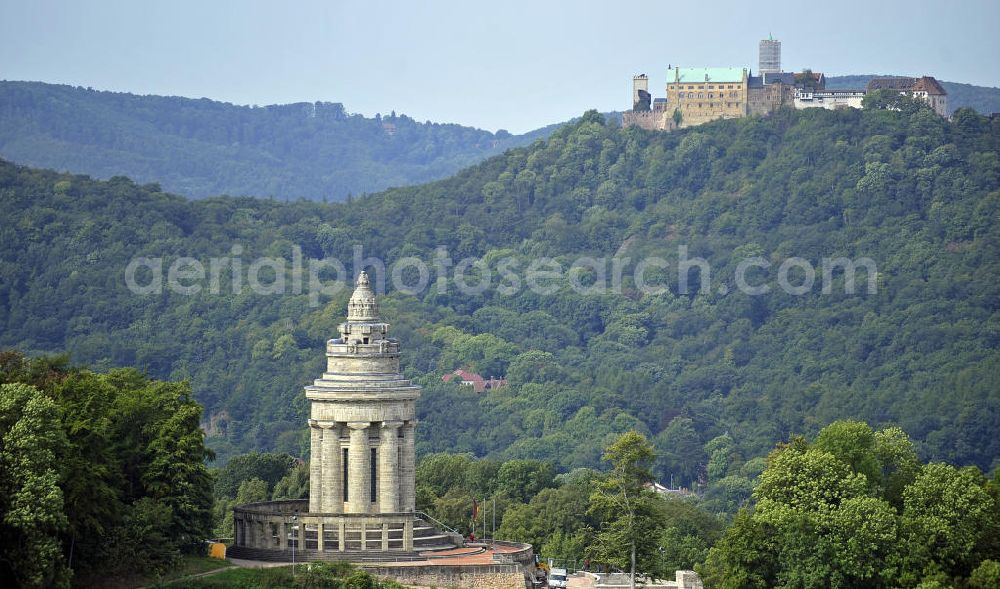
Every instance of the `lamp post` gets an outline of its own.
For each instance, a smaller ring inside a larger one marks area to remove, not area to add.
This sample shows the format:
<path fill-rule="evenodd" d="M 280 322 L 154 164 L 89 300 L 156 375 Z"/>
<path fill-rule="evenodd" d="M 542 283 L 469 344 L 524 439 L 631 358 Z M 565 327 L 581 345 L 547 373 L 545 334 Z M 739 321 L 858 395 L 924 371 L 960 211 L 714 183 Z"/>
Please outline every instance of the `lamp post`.
<path fill-rule="evenodd" d="M 296 510 L 292 518 L 293 525 L 292 527 L 293 531 L 292 554 L 292 570 L 293 578 L 295 575 L 295 550 L 298 539 L 300 535 L 296 529 L 298 517 L 298 510 Z"/>

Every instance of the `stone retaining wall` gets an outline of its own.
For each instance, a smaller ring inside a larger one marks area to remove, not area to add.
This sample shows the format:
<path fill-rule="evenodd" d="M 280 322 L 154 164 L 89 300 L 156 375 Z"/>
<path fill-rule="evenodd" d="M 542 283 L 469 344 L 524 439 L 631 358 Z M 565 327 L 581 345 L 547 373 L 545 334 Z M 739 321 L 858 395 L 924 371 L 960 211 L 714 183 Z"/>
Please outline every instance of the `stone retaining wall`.
<path fill-rule="evenodd" d="M 528 586 L 523 568 L 518 565 L 464 565 L 458 566 L 430 565 L 428 566 L 364 566 L 364 570 L 375 575 L 392 578 L 404 584 L 431 587 L 456 587 L 460 589 L 524 589 Z"/>

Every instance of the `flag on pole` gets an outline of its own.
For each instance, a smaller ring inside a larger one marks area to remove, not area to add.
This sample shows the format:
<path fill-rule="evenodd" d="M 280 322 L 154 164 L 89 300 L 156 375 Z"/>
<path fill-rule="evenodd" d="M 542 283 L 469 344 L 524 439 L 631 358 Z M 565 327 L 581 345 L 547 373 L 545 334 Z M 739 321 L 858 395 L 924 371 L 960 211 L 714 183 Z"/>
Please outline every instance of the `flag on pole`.
<path fill-rule="evenodd" d="M 478 515 L 479 509 L 478 504 L 475 498 L 473 498 L 472 509 L 472 518 L 474 522 L 475 520 Z"/>

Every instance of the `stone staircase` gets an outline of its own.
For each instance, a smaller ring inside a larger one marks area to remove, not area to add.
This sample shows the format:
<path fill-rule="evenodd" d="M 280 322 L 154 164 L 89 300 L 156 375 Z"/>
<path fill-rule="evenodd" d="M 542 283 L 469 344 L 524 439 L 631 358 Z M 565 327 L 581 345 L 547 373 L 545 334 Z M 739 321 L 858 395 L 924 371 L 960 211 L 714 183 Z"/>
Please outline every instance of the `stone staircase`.
<path fill-rule="evenodd" d="M 454 534 L 440 531 L 434 526 L 422 519 L 417 518 L 414 523 L 414 530 L 413 547 L 415 552 L 424 553 L 431 553 L 444 550 L 450 550 L 462 545 L 461 538 Z"/>

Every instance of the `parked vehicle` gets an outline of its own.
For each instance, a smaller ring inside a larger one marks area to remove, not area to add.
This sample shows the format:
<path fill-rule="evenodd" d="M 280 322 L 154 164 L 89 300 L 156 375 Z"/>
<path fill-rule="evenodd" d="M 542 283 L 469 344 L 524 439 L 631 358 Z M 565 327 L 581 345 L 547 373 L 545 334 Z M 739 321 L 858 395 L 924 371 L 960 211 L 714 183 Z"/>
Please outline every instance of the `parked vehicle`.
<path fill-rule="evenodd" d="M 548 588 L 557 588 L 562 589 L 567 587 L 567 573 L 566 569 L 558 568 L 552 568 L 548 575 Z"/>

